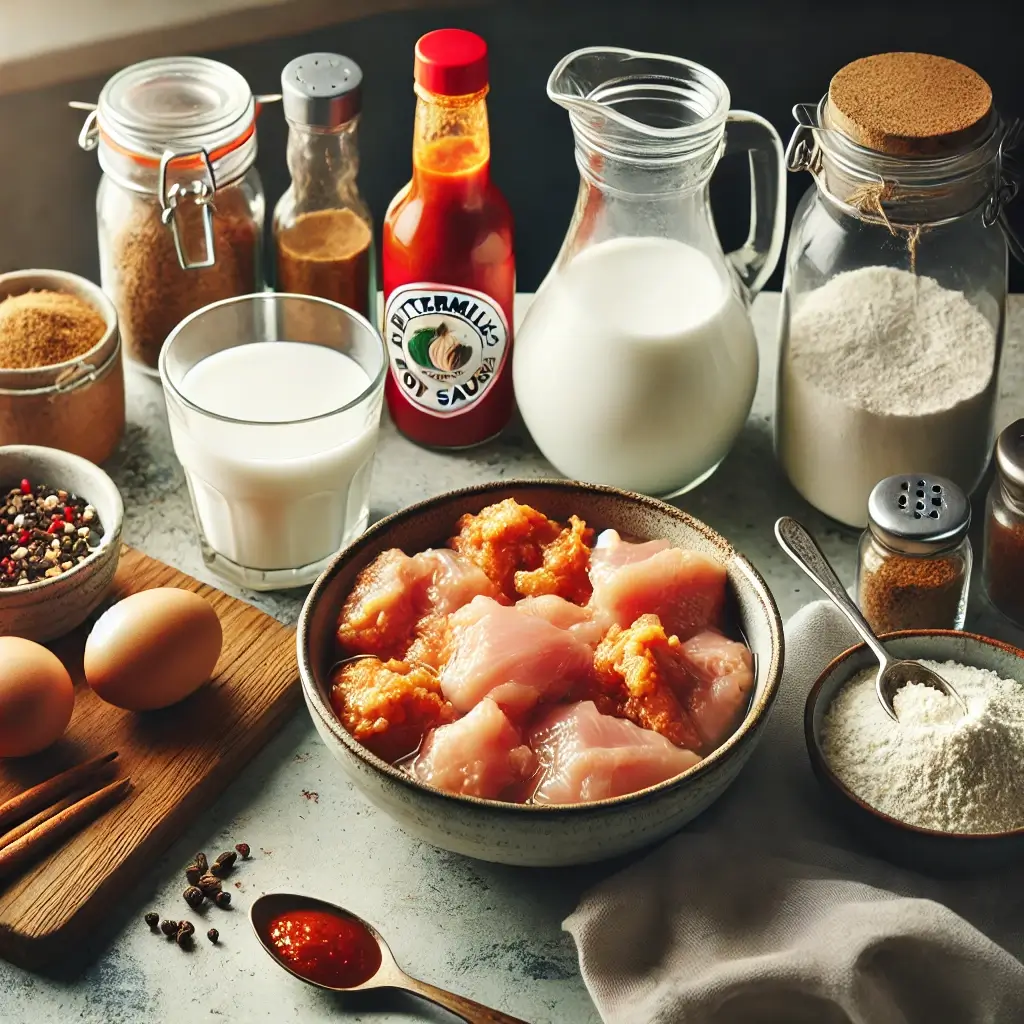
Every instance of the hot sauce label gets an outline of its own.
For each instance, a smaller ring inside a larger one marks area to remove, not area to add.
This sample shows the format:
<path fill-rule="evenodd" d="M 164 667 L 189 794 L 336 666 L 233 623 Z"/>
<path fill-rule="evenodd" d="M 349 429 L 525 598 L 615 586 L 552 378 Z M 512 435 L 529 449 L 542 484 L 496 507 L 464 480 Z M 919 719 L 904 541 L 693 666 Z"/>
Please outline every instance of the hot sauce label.
<path fill-rule="evenodd" d="M 502 369 L 508 349 L 508 325 L 502 312 L 486 294 L 469 289 L 458 289 L 431 283 L 416 283 L 394 289 L 386 304 L 384 325 L 391 370 L 402 391 L 412 401 L 432 414 L 444 417 L 457 415 L 479 402 Z"/>

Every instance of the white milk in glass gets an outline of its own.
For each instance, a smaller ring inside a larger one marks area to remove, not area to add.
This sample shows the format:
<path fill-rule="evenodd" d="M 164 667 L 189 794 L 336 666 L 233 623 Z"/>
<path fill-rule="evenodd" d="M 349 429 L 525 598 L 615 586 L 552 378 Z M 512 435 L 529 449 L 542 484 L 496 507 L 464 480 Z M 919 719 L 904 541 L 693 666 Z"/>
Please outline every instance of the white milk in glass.
<path fill-rule="evenodd" d="M 359 398 L 372 382 L 362 367 L 350 357 L 331 348 L 305 343 L 270 341 L 234 346 L 207 356 L 185 372 L 179 390 L 186 399 L 212 416 L 185 409 L 170 415 L 173 446 L 184 469 L 205 543 L 216 553 L 243 567 L 259 570 L 294 569 L 320 561 L 335 552 L 366 526 L 371 468 L 378 434 L 380 395 L 349 409 L 335 411 Z"/>

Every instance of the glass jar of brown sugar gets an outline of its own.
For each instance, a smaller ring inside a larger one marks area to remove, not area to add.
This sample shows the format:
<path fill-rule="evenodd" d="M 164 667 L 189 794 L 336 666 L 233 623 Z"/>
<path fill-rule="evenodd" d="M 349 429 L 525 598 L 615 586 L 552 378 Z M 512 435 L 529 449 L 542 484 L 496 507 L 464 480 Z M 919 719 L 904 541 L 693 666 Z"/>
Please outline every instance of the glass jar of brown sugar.
<path fill-rule="evenodd" d="M 159 354 L 166 337 L 184 317 L 209 303 L 262 289 L 261 244 L 265 205 L 262 186 L 254 165 L 256 155 L 255 100 L 244 78 L 230 67 L 203 57 L 172 57 L 146 61 L 121 70 L 106 83 L 78 138 L 83 149 L 96 149 L 103 172 L 97 196 L 97 220 L 102 286 L 116 306 L 126 353 L 138 365 L 155 376 Z"/>
<path fill-rule="evenodd" d="M 869 526 L 861 538 L 856 590 L 858 605 L 876 634 L 911 629 L 962 629 L 965 618 L 973 552 L 968 537 L 971 518 L 970 506 L 962 489 L 945 478 L 923 475 L 897 475 L 881 480 L 871 492 L 868 505 Z"/>
<path fill-rule="evenodd" d="M 273 227 L 276 250 L 276 289 L 281 292 L 306 294 L 337 301 L 376 322 L 376 281 L 372 218 L 357 186 L 358 158 L 357 127 L 361 105 L 362 72 L 356 63 L 338 54 L 314 53 L 293 59 L 282 71 L 282 101 L 289 128 L 287 160 L 293 182 L 275 207 Z"/>
<path fill-rule="evenodd" d="M 984 562 L 984 579 L 988 596 L 992 604 L 1018 626 L 1024 627 L 1024 418 L 1007 427 L 998 438 L 995 451 L 996 474 L 987 499 Z"/>

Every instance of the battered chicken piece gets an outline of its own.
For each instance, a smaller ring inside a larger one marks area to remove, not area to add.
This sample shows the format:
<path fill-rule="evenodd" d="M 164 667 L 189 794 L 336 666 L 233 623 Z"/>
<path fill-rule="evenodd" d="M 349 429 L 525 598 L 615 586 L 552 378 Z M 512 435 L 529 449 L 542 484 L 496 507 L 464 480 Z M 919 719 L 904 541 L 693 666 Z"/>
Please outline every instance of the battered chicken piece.
<path fill-rule="evenodd" d="M 428 549 L 410 557 L 397 548 L 381 553 L 372 563 L 361 571 L 340 613 L 337 634 L 341 652 L 346 655 L 369 654 L 380 658 L 421 662 L 438 669 L 447 658 L 450 637 L 447 622 L 448 615 L 479 595 L 500 597 L 496 588 L 482 571 L 468 559 L 447 549 Z"/>
<path fill-rule="evenodd" d="M 426 734 L 435 727 L 453 721 L 456 716 L 451 704 L 442 697 L 438 677 L 424 667 L 396 660 L 384 662 L 374 657 L 363 657 L 336 667 L 332 675 L 331 702 L 336 714 L 351 735 L 383 760 L 394 762 L 418 750 Z"/>
<path fill-rule="evenodd" d="M 416 623 L 421 614 L 420 606 L 423 586 L 415 562 L 396 547 L 383 552 L 368 566 L 360 572 L 340 614 L 337 635 L 342 651 L 348 654 L 371 654 L 383 659 L 402 658 L 411 641 Z"/>
<path fill-rule="evenodd" d="M 542 565 L 537 569 L 516 571 L 514 578 L 515 589 L 525 597 L 555 595 L 576 604 L 585 605 L 590 599 L 592 588 L 588 572 L 592 542 L 594 531 L 586 526 L 585 522 L 573 514 L 568 524 L 553 541 L 542 547 Z"/>
<path fill-rule="evenodd" d="M 473 561 L 493 582 L 505 597 L 514 600 L 519 596 L 559 595 L 575 602 L 582 593 L 589 597 L 590 587 L 586 571 L 589 559 L 589 544 L 592 534 L 583 521 L 574 516 L 566 528 L 531 507 L 509 498 L 485 508 L 475 515 L 465 514 L 457 523 L 458 534 L 449 541 L 450 547 Z"/>
<path fill-rule="evenodd" d="M 636 724 L 659 733 L 678 746 L 699 752 L 703 746 L 702 737 L 691 716 L 681 704 L 676 692 L 684 692 L 689 685 L 689 673 L 682 659 L 682 644 L 677 637 L 667 635 L 657 615 L 645 614 L 638 618 L 626 629 L 614 625 L 596 649 L 594 662 L 597 691 L 589 695 L 601 712 L 627 718 Z"/>

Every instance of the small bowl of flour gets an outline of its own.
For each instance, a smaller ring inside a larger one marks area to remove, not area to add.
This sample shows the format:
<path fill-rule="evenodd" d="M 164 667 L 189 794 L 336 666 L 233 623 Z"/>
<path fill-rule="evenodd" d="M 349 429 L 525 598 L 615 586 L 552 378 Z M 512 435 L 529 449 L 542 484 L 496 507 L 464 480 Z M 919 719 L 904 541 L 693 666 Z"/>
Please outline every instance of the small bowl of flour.
<path fill-rule="evenodd" d="M 926 686 L 911 684 L 899 690 L 893 703 L 900 722 L 891 721 L 876 698 L 874 684 L 878 663 L 863 645 L 851 649 L 831 664 L 809 692 L 805 712 L 805 730 L 809 754 L 816 775 L 859 834 L 888 855 L 920 870 L 975 870 L 1024 856 L 1024 652 L 989 638 L 952 630 L 896 634 L 885 645 L 895 657 L 921 660 L 948 679 L 968 703 L 966 716 L 946 695 Z"/>

